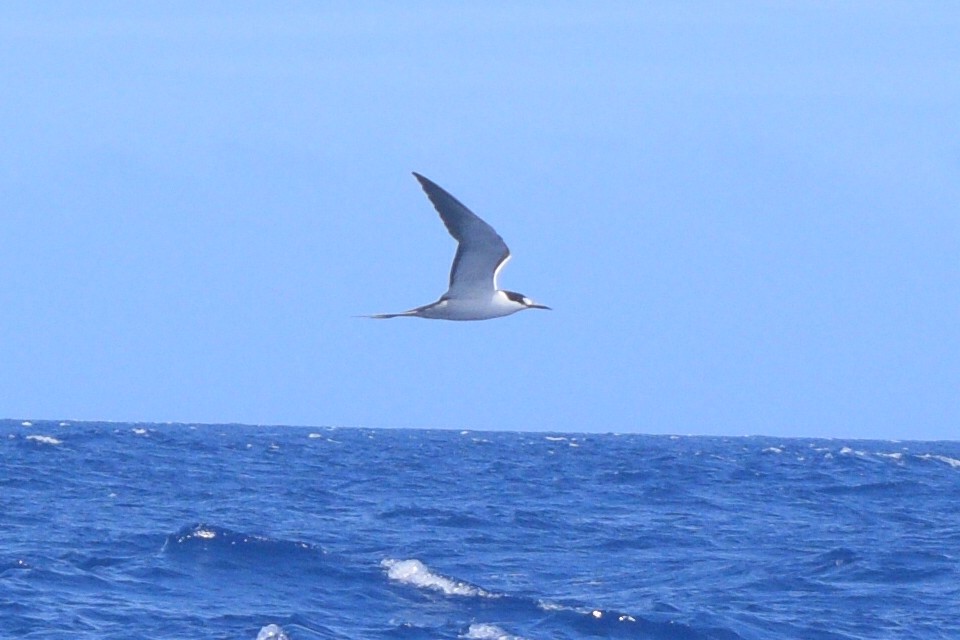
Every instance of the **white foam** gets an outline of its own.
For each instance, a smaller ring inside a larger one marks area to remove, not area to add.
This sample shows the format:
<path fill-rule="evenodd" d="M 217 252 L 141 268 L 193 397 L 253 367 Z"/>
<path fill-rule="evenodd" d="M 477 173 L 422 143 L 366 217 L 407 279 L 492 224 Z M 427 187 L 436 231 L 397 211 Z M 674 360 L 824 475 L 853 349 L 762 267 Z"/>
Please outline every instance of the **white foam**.
<path fill-rule="evenodd" d="M 21 424 L 21 426 L 26 427 L 31 427 L 33 426 L 32 422 L 28 421 L 23 421 Z"/>
<path fill-rule="evenodd" d="M 466 634 L 459 637 L 471 640 L 523 640 L 522 637 L 510 634 L 499 627 L 491 624 L 476 624 L 471 624 Z"/>
<path fill-rule="evenodd" d="M 761 451 L 764 453 L 782 454 L 784 450 L 782 448 L 776 447 L 768 447 L 764 449 Z"/>
<path fill-rule="evenodd" d="M 143 428 L 133 428 L 132 432 L 137 435 L 147 435 L 148 431 L 147 429 Z"/>
<path fill-rule="evenodd" d="M 56 438 L 51 436 L 41 435 L 28 435 L 25 439 L 45 444 L 56 445 L 62 444 L 62 441 Z"/>
<path fill-rule="evenodd" d="M 310 433 L 308 436 L 309 439 L 318 439 L 323 437 L 323 435 L 318 433 Z"/>
<path fill-rule="evenodd" d="M 420 588 L 428 589 L 441 592 L 447 595 L 467 596 L 496 597 L 492 594 L 473 585 L 437 574 L 432 571 L 421 561 L 414 559 L 401 560 L 385 559 L 381 562 L 381 566 L 387 569 L 387 575 L 389 579 Z"/>
<path fill-rule="evenodd" d="M 545 436 L 545 439 L 548 441 L 556 442 L 569 440 L 565 437 L 551 436 Z"/>

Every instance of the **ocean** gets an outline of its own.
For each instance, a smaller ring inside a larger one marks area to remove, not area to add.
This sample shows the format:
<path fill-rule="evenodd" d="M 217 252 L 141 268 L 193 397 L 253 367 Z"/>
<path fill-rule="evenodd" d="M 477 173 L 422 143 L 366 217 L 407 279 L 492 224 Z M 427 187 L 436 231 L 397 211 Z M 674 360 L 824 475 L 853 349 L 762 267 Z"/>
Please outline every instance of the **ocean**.
<path fill-rule="evenodd" d="M 214 425 L 31 422 L 0 420 L 0 637 L 15 639 L 204 639 L 259 640 L 351 639 L 476 640 L 623 638 L 698 640 L 960 638 L 960 442 L 911 442 L 321 428 Z"/>

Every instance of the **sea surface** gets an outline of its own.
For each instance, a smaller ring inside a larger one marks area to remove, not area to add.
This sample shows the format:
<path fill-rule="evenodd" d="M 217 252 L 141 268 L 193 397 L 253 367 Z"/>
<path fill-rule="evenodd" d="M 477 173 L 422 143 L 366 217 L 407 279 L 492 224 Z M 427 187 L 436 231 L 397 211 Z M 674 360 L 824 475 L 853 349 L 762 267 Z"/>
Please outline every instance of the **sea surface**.
<path fill-rule="evenodd" d="M 639 638 L 657 640 L 960 638 L 960 443 L 650 436 L 54 422 L 0 421 L 0 639 L 195 639 L 277 640 L 336 639 L 522 639 Z"/>

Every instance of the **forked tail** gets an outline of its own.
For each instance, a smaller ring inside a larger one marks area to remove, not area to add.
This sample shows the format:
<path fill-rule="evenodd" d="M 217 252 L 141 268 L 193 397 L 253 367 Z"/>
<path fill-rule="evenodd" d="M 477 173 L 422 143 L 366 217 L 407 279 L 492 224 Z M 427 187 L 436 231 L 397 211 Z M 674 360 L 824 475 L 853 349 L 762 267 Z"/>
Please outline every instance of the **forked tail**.
<path fill-rule="evenodd" d="M 358 316 L 356 317 L 375 319 L 388 319 L 397 317 L 412 316 L 416 316 L 416 310 L 411 310 L 403 312 L 395 313 L 388 313 L 365 315 Z"/>
<path fill-rule="evenodd" d="M 439 303 L 432 303 L 430 304 L 413 308 L 403 312 L 366 315 L 360 317 L 375 319 L 386 319 L 398 317 L 423 317 L 421 312 Z"/>

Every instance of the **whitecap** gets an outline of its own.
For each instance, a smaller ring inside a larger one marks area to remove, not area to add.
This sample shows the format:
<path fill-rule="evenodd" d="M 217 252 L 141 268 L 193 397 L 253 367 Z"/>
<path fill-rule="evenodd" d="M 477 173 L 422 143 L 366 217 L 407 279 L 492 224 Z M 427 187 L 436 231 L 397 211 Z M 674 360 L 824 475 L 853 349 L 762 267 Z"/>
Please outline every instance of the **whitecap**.
<path fill-rule="evenodd" d="M 447 595 L 491 597 L 496 596 L 476 586 L 435 573 L 421 561 L 414 559 L 401 560 L 385 559 L 380 563 L 382 567 L 386 568 L 388 578 L 395 581 L 417 587 L 441 592 Z"/>
<path fill-rule="evenodd" d="M 849 447 L 843 446 L 839 453 L 842 455 L 855 455 L 861 457 L 867 456 L 867 452 L 860 450 L 855 450 Z"/>
<path fill-rule="evenodd" d="M 32 427 L 33 425 L 33 423 L 29 421 L 23 421 L 22 423 L 21 421 L 21 426 L 26 427 Z"/>
<path fill-rule="evenodd" d="M 567 439 L 569 438 L 558 436 L 545 436 L 545 439 L 548 441 L 556 442 L 569 440 Z"/>
<path fill-rule="evenodd" d="M 775 447 L 768 447 L 764 449 L 761 451 L 764 453 L 782 454 L 784 452 L 784 448 Z"/>
<path fill-rule="evenodd" d="M 323 437 L 323 435 L 318 433 L 310 433 L 308 436 L 309 439 L 318 439 Z"/>
<path fill-rule="evenodd" d="M 148 434 L 148 430 L 144 428 L 135 428 L 131 431 L 137 435 L 146 435 Z"/>
<path fill-rule="evenodd" d="M 491 624 L 476 624 L 471 624 L 466 634 L 459 637 L 471 640 L 523 640 L 522 637 L 510 634 L 499 627 Z"/>
<path fill-rule="evenodd" d="M 260 629 L 258 634 L 256 640 L 289 640 L 289 638 L 280 626 L 275 624 L 270 624 Z"/>
<path fill-rule="evenodd" d="M 927 460 L 934 460 L 945 463 L 956 469 L 960 469 L 960 460 L 941 455 L 933 454 L 926 454 L 919 456 L 920 459 Z"/>
<path fill-rule="evenodd" d="M 883 458 L 888 458 L 897 461 L 902 461 L 903 457 L 903 452 L 895 452 L 893 453 L 877 453 L 876 456 Z"/>
<path fill-rule="evenodd" d="M 62 441 L 56 438 L 51 436 L 41 435 L 28 435 L 25 439 L 45 444 L 56 445 L 62 444 Z"/>

